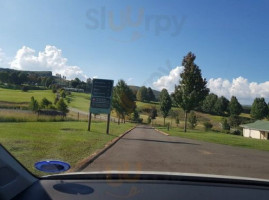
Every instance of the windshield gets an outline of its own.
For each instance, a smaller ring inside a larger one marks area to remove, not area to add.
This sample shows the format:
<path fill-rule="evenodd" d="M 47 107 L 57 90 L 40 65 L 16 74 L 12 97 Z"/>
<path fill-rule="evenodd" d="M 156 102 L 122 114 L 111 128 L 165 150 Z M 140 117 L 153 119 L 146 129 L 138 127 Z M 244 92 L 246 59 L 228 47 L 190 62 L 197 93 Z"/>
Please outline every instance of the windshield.
<path fill-rule="evenodd" d="M 267 58 L 269 42 L 268 10 L 269 5 L 267 1 L 232 0 L 220 1 L 209 0 L 205 1 L 152 0 L 146 1 L 37 1 L 0 1 L 0 142 L 20 163 L 37 176 L 51 175 L 57 173 L 108 171 L 134 171 L 194 173 L 212 175 L 222 175 L 269 179 L 269 83 Z"/>

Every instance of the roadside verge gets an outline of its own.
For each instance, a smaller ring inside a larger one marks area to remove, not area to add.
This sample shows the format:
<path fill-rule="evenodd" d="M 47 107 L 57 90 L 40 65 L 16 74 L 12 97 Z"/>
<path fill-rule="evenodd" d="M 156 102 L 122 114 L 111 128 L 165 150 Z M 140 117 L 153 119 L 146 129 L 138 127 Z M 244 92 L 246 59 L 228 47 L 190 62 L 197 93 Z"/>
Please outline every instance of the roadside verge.
<path fill-rule="evenodd" d="M 162 131 L 161 131 L 158 129 L 154 128 L 154 130 L 166 136 L 168 136 L 170 135 L 166 133 Z"/>

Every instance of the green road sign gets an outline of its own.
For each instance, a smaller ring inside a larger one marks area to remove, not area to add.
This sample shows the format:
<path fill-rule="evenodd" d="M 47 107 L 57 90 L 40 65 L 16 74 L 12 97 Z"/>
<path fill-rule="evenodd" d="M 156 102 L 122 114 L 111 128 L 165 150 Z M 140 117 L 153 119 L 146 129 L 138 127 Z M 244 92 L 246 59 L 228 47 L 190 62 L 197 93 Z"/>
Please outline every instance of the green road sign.
<path fill-rule="evenodd" d="M 113 80 L 99 79 L 93 79 L 92 93 L 91 96 L 90 113 L 97 114 L 102 114 L 100 113 L 109 114 L 111 109 L 112 93 L 113 85 L 114 81 Z"/>

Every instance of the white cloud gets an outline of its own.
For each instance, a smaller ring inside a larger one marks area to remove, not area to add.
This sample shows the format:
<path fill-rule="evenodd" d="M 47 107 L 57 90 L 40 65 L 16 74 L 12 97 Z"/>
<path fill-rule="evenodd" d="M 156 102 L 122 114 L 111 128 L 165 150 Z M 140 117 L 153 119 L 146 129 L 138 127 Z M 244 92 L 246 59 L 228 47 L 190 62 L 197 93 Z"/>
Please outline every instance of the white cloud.
<path fill-rule="evenodd" d="M 226 79 L 218 78 L 214 79 L 214 78 L 209 79 L 207 85 L 211 92 L 216 94 L 219 96 L 224 96 L 229 99 L 233 96 L 236 96 L 240 102 L 240 103 L 245 104 L 252 104 L 253 100 L 257 97 L 264 97 L 269 102 L 269 81 L 262 83 L 250 82 L 245 78 L 240 76 L 240 77 L 234 79 L 230 81 Z M 169 92 L 173 92 L 175 84 L 178 84 L 180 79 L 180 74 L 183 70 L 183 67 L 176 67 L 170 71 L 169 75 L 160 77 L 159 79 L 152 84 L 153 88 L 159 90 L 166 88 Z"/>
<path fill-rule="evenodd" d="M 83 72 L 80 67 L 76 66 L 68 65 L 67 62 L 68 60 L 62 56 L 62 50 L 57 48 L 57 47 L 49 45 L 47 45 L 44 50 L 45 51 L 41 51 L 37 55 L 35 50 L 25 46 L 18 50 L 15 57 L 14 58 L 10 63 L 10 68 L 21 70 L 34 70 L 39 71 L 44 70 L 51 71 L 54 75 L 57 73 L 67 77 L 67 79 L 73 79 L 77 77 L 83 80 L 85 80 L 87 77 Z"/>
<path fill-rule="evenodd" d="M 152 86 L 154 89 L 161 90 L 164 88 L 165 88 L 169 91 L 167 92 L 173 92 L 174 90 L 175 85 L 178 85 L 180 77 L 180 74 L 183 70 L 183 66 L 177 66 L 177 67 L 171 70 L 169 74 L 169 75 L 164 76 L 160 77 L 157 81 L 153 82 Z"/>
<path fill-rule="evenodd" d="M 230 82 L 229 80 L 220 78 L 214 79 L 213 78 L 209 79 L 208 84 L 209 89 L 210 87 L 210 91 L 220 96 L 222 95 L 228 98 L 231 98 L 231 96 L 236 96 L 241 103 L 244 104 L 251 104 L 256 97 L 264 97 L 268 102 L 269 98 L 269 81 L 263 82 L 265 83 L 249 82 L 246 78 L 240 77 L 234 79 Z"/>

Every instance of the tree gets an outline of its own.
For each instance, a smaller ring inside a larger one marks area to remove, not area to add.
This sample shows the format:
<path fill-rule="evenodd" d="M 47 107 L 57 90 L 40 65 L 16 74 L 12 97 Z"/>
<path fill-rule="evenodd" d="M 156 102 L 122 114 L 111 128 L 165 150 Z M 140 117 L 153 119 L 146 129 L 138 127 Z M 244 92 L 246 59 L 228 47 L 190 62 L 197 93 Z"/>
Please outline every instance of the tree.
<path fill-rule="evenodd" d="M 36 99 L 35 101 L 35 99 L 32 95 L 31 100 L 29 106 L 30 110 L 35 111 L 33 112 L 37 112 L 39 108 L 39 104 L 38 103 Z"/>
<path fill-rule="evenodd" d="M 228 119 L 228 120 L 230 127 L 234 127 L 234 128 L 238 127 L 241 123 L 241 118 L 237 115 L 231 115 Z"/>
<path fill-rule="evenodd" d="M 50 85 L 54 83 L 54 79 L 51 77 L 49 77 L 45 79 L 45 87 L 49 87 Z M 28 78 L 29 78 L 29 77 L 28 76 Z"/>
<path fill-rule="evenodd" d="M 243 110 L 243 109 L 241 105 L 238 101 L 236 97 L 234 95 L 233 97 L 232 95 L 231 100 L 228 107 L 229 107 L 229 111 L 230 115 L 240 115 Z"/>
<path fill-rule="evenodd" d="M 71 83 L 71 87 L 76 88 L 78 87 L 81 82 L 79 78 L 75 78 L 74 80 L 71 80 L 70 85 Z"/>
<path fill-rule="evenodd" d="M 206 131 L 211 130 L 213 126 L 214 125 L 210 122 L 204 122 L 203 124 Z"/>
<path fill-rule="evenodd" d="M 148 89 L 147 87 L 147 100 L 150 101 L 155 101 L 156 99 L 154 94 L 150 86 Z"/>
<path fill-rule="evenodd" d="M 142 88 L 141 86 L 137 92 L 137 93 L 136 97 L 138 101 L 144 102 L 148 100 L 147 93 L 147 88 L 145 86 L 142 86 Z"/>
<path fill-rule="evenodd" d="M 227 131 L 231 130 L 230 129 L 230 126 L 226 118 L 225 117 L 222 121 L 221 126 L 222 124 L 222 130 Z"/>
<path fill-rule="evenodd" d="M 21 84 L 27 82 L 28 80 L 27 74 L 23 72 L 20 72 L 18 75 L 18 83 Z"/>
<path fill-rule="evenodd" d="M 9 81 L 9 74 L 8 73 L 3 71 L 4 72 L 0 72 L 0 82 L 4 83 L 8 83 Z"/>
<path fill-rule="evenodd" d="M 119 80 L 117 84 L 114 89 L 113 94 L 112 105 L 116 112 L 118 116 L 118 124 L 121 117 L 125 122 L 125 116 L 130 114 L 133 113 L 136 107 L 136 103 L 135 102 L 132 94 L 132 90 L 128 87 L 124 80 Z"/>
<path fill-rule="evenodd" d="M 152 106 L 154 107 L 151 107 L 151 110 L 149 114 L 150 119 L 152 120 L 156 119 L 157 115 L 157 111 L 156 107 Z"/>
<path fill-rule="evenodd" d="M 251 111 L 250 113 L 252 118 L 256 119 L 260 119 L 258 120 L 265 118 L 268 114 L 269 113 L 268 109 L 268 105 L 266 103 L 264 98 L 255 98 L 255 99 L 251 107 Z"/>
<path fill-rule="evenodd" d="M 199 105 L 201 101 L 203 101 L 208 94 L 209 90 L 206 86 L 207 82 L 206 79 L 202 79 L 201 71 L 198 66 L 194 63 L 194 61 L 196 57 L 193 53 L 189 52 L 183 59 L 182 64 L 183 67 L 184 65 L 184 71 L 180 75 L 181 79 L 179 83 L 179 85 L 175 86 L 175 88 L 174 97 L 177 104 L 179 106 L 184 110 L 185 115 L 185 119 L 184 132 L 186 132 L 187 126 L 187 113 L 188 113 Z"/>
<path fill-rule="evenodd" d="M 132 114 L 131 119 L 133 122 L 140 122 L 141 121 L 140 118 L 138 111 L 137 112 L 136 108 Z"/>
<path fill-rule="evenodd" d="M 174 118 L 175 122 L 176 122 L 176 121 L 179 116 L 179 111 L 177 110 L 172 110 L 172 108 L 169 112 L 169 116 L 171 117 L 171 124 L 172 126 L 172 121 Z"/>
<path fill-rule="evenodd" d="M 177 127 L 178 127 L 180 123 L 179 116 L 177 116 L 175 120 L 177 125 Z"/>
<path fill-rule="evenodd" d="M 18 72 L 11 72 L 9 75 L 10 82 L 14 84 L 19 84 Z"/>
<path fill-rule="evenodd" d="M 169 112 L 172 106 L 172 101 L 168 92 L 166 89 L 162 89 L 161 93 L 160 94 L 160 108 L 162 115 L 164 119 L 164 127 L 165 125 L 165 120 L 168 115 Z"/>
<path fill-rule="evenodd" d="M 218 98 L 216 102 L 214 107 L 215 107 L 214 109 L 216 114 L 219 115 L 224 116 L 226 111 L 227 113 L 228 111 L 229 100 L 222 96 L 219 98 Z"/>
<path fill-rule="evenodd" d="M 63 98 L 60 98 L 60 99 L 57 103 L 56 107 L 58 108 L 56 109 L 64 113 L 65 114 L 69 112 L 67 104 L 64 102 Z"/>
<path fill-rule="evenodd" d="M 218 99 L 218 96 L 212 93 L 208 95 L 207 95 L 202 103 L 202 111 L 206 113 L 214 114 L 215 112 L 215 105 Z"/>
<path fill-rule="evenodd" d="M 196 127 L 197 123 L 197 118 L 195 112 L 191 111 L 189 117 L 189 121 L 188 119 L 191 129 L 192 127 L 192 129 Z"/>
<path fill-rule="evenodd" d="M 52 102 L 48 100 L 48 99 L 44 97 L 41 101 L 40 107 L 43 108 L 48 108 L 51 104 L 52 106 Z"/>

